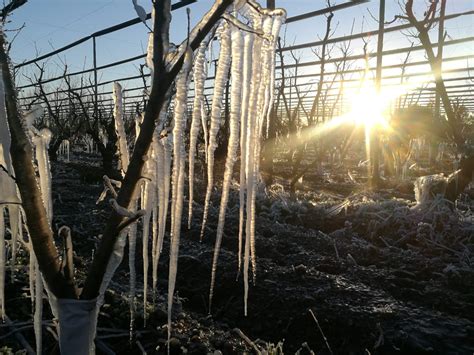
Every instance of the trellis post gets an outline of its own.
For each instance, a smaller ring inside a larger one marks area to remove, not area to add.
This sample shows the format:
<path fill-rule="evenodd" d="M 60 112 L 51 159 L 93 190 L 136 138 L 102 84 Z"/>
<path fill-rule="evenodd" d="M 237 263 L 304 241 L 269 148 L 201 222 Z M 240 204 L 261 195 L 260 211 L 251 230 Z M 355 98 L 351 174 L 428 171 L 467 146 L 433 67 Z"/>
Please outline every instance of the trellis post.
<path fill-rule="evenodd" d="M 447 0 L 441 0 L 441 4 L 439 20 L 438 43 L 438 50 L 437 55 L 438 65 L 438 69 L 441 73 L 442 69 L 443 51 L 445 35 L 445 29 L 444 25 L 445 21 L 445 13 Z M 441 97 L 439 91 L 437 87 L 435 95 L 434 115 L 433 119 L 435 125 L 441 120 Z M 436 141 L 432 141 L 430 145 L 430 164 L 436 164 L 436 159 L 438 151 L 438 146 Z"/>
<path fill-rule="evenodd" d="M 376 72 L 375 85 L 376 93 L 379 95 L 381 91 L 382 77 L 383 48 L 385 12 L 385 0 L 380 0 L 379 11 L 379 16 L 378 21 L 379 23 L 377 45 L 377 55 Z M 377 127 L 374 127 L 374 131 L 371 132 L 369 140 L 371 140 L 370 149 L 371 169 L 370 184 L 376 188 L 380 182 L 380 145 L 379 132 Z"/>
<path fill-rule="evenodd" d="M 97 59 L 96 40 L 96 36 L 92 36 L 93 44 L 93 63 L 94 83 L 94 117 L 97 117 L 98 111 L 98 85 L 97 64 Z"/>

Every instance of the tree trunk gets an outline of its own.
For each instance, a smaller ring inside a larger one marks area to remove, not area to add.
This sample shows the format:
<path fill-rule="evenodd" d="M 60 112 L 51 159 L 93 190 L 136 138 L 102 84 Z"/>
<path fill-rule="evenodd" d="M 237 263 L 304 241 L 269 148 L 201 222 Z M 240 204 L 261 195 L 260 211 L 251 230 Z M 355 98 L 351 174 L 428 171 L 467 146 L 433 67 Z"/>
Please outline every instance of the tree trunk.
<path fill-rule="evenodd" d="M 117 203 L 124 208 L 128 208 L 132 202 L 138 183 L 142 176 L 142 170 L 145 162 L 143 158 L 148 152 L 152 139 L 156 121 L 163 106 L 165 104 L 168 90 L 174 81 L 184 62 L 184 52 L 169 70 L 165 67 L 162 36 L 168 34 L 169 28 L 170 16 L 166 11 L 168 1 L 154 2 L 155 11 L 154 32 L 159 35 L 154 36 L 154 51 L 153 60 L 154 64 L 153 85 L 146 111 L 139 135 L 136 142 L 132 157 L 117 198 Z M 114 249 L 114 245 L 120 230 L 120 226 L 124 221 L 124 217 L 113 212 L 105 228 L 100 246 L 91 265 L 81 296 L 82 299 L 93 299 L 98 295 L 110 257 Z M 213 6 L 209 12 L 205 15 L 206 21 L 198 24 L 191 33 L 192 38 L 189 39 L 189 46 L 195 50 L 221 17 L 233 0 L 218 0 Z"/>
<path fill-rule="evenodd" d="M 56 139 L 55 139 L 54 143 L 50 145 L 48 149 L 48 153 L 50 161 L 56 162 L 58 157 L 58 151 L 61 144 L 64 138 L 61 136 Z"/>
<path fill-rule="evenodd" d="M 445 197 L 450 201 L 454 202 L 457 198 L 464 190 L 474 178 L 474 155 L 469 157 L 462 157 L 460 163 L 460 170 L 452 174 L 448 183 Z"/>

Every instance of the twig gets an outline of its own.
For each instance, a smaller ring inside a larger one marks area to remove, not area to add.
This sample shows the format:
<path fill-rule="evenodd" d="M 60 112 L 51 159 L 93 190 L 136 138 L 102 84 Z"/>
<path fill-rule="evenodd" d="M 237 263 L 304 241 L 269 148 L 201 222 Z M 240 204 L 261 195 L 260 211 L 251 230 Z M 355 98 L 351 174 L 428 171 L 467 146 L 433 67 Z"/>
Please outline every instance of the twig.
<path fill-rule="evenodd" d="M 379 239 L 383 240 L 382 241 L 386 246 L 386 247 L 390 248 L 392 246 L 381 236 L 379 236 Z"/>
<path fill-rule="evenodd" d="M 140 350 L 142 354 L 143 355 L 147 355 L 147 353 L 139 340 L 137 340 L 136 343 Z"/>
<path fill-rule="evenodd" d="M 95 343 L 96 343 L 97 348 L 101 350 L 104 354 L 109 355 L 116 355 L 116 353 L 107 345 L 104 342 L 100 340 L 96 339 Z"/>
<path fill-rule="evenodd" d="M 238 328 L 234 328 L 233 331 L 235 333 L 241 337 L 249 346 L 251 346 L 258 355 L 261 355 L 261 351 L 260 350 L 254 342 L 249 338 Z"/>
<path fill-rule="evenodd" d="M 21 345 L 26 351 L 28 355 L 35 355 L 35 352 L 23 336 L 20 331 L 16 331 L 14 334 L 17 339 Z M 4 320 L 7 325 L 9 325 L 12 330 L 16 329 L 13 323 L 7 315 L 5 313 L 4 318 Z"/>
<path fill-rule="evenodd" d="M 0 11 L 0 15 L 3 19 L 4 22 L 9 13 L 25 4 L 28 1 L 26 0 L 12 0 L 8 5 L 4 6 L 4 8 Z"/>
<path fill-rule="evenodd" d="M 384 333 L 382 328 L 379 322 L 378 324 L 377 322 L 376 326 L 379 332 L 379 336 L 374 346 L 374 349 L 376 349 L 383 345 L 384 345 Z"/>
<path fill-rule="evenodd" d="M 339 253 L 337 248 L 336 239 L 334 238 L 333 240 L 335 252 L 337 260 L 340 261 L 340 258 Z"/>
<path fill-rule="evenodd" d="M 312 316 L 320 332 L 329 351 L 331 355 L 333 355 L 332 349 L 331 348 L 323 331 L 315 315 L 311 309 L 309 309 L 309 312 Z"/>
<path fill-rule="evenodd" d="M 117 228 L 117 229 L 119 232 L 135 222 L 146 214 L 146 211 L 144 210 L 140 210 L 132 217 L 121 223 Z"/>

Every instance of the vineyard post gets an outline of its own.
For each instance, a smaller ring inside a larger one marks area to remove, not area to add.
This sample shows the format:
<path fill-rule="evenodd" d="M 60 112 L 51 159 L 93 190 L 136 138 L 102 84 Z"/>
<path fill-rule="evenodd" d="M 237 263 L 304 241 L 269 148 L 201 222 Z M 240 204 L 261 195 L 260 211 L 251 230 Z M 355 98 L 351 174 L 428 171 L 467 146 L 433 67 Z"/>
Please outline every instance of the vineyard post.
<path fill-rule="evenodd" d="M 382 77 L 383 52 L 383 48 L 385 17 L 385 0 L 380 0 L 378 24 L 379 23 L 377 45 L 377 57 L 376 70 L 375 87 L 377 95 L 380 95 L 381 91 Z M 378 127 L 374 127 L 373 131 L 370 134 L 370 155 L 371 167 L 369 183 L 373 187 L 378 187 L 380 184 L 380 140 Z"/>
<path fill-rule="evenodd" d="M 443 49 L 444 45 L 445 33 L 445 26 L 444 28 L 446 7 L 447 0 L 441 0 L 441 4 L 439 20 L 438 39 L 438 50 L 437 54 L 438 64 L 440 72 L 442 71 Z M 433 118 L 435 126 L 441 119 L 441 98 L 440 93 L 438 89 L 436 89 L 435 98 L 434 116 Z M 430 145 L 430 164 L 435 165 L 438 151 L 438 143 L 433 140 Z"/>

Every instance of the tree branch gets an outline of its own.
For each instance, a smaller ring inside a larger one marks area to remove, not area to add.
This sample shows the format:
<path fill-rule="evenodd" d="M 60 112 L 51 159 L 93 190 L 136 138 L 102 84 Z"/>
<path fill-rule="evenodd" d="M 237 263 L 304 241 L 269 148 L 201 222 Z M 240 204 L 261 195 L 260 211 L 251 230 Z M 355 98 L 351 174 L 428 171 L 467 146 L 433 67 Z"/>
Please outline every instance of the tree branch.
<path fill-rule="evenodd" d="M 170 1 L 154 1 L 155 16 L 154 27 L 154 54 L 153 59 L 154 65 L 153 84 L 148 105 L 147 105 L 141 131 L 137 139 L 134 151 L 121 188 L 118 195 L 117 200 L 119 205 L 128 208 L 134 196 L 138 183 L 142 176 L 142 170 L 145 162 L 144 158 L 147 153 L 151 143 L 156 121 L 163 106 L 166 101 L 167 93 L 173 83 L 183 64 L 185 53 L 181 53 L 180 57 L 172 65 L 169 71 L 166 70 L 166 64 L 164 60 L 165 51 L 164 44 L 168 38 L 170 17 Z M 98 294 L 109 259 L 119 232 L 119 227 L 125 218 L 113 212 L 106 226 L 101 243 L 87 277 L 81 297 L 83 299 L 94 299 Z M 218 0 L 205 16 L 203 21 L 194 28 L 190 36 L 189 46 L 195 50 L 221 17 L 233 0 Z"/>
<path fill-rule="evenodd" d="M 21 115 L 17 106 L 16 92 L 10 71 L 8 55 L 5 50 L 5 37 L 0 34 L 0 64 L 4 82 L 8 121 L 12 139 L 11 143 L 10 152 L 15 173 L 17 185 L 19 189 L 26 218 L 27 226 L 29 230 L 34 251 L 38 261 L 41 272 L 48 286 L 55 296 L 59 298 L 76 298 L 74 287 L 69 286 L 61 273 L 59 259 L 53 238 L 53 233 L 49 224 L 36 176 L 35 168 L 33 164 L 33 155 L 32 148 L 23 127 Z"/>

